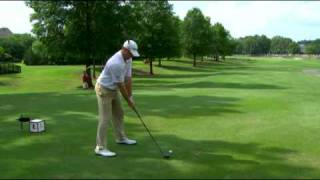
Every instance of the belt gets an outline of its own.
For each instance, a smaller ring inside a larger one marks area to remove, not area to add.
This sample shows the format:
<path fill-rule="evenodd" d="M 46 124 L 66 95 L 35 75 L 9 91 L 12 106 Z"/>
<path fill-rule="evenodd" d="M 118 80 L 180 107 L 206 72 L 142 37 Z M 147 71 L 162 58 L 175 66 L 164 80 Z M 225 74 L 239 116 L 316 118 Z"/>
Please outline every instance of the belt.
<path fill-rule="evenodd" d="M 105 89 L 109 91 L 113 91 L 114 92 L 118 90 L 111 89 L 104 86 L 99 83 L 98 82 L 99 86 L 100 86 Z"/>

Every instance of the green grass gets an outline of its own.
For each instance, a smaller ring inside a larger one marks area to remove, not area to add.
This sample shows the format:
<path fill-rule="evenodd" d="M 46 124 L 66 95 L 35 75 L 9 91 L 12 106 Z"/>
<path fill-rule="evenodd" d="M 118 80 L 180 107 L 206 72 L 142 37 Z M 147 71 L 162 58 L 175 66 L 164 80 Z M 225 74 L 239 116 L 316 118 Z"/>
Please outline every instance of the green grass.
<path fill-rule="evenodd" d="M 315 60 L 298 60 L 267 58 L 240 58 L 229 58 L 226 62 L 216 63 L 206 61 L 193 68 L 191 60 L 182 59 L 171 61 L 163 61 L 163 67 L 155 67 L 155 77 L 138 75 L 133 78 L 135 100 L 145 122 L 164 149 L 171 149 L 175 152 L 173 158 L 169 160 L 162 159 L 140 122 L 132 111 L 123 103 L 125 110 L 126 131 L 129 136 L 138 140 L 138 146 L 118 146 L 113 140 L 112 130 L 109 131 L 109 148 L 118 153 L 118 157 L 109 159 L 95 156 L 94 151 L 97 122 L 97 104 L 94 91 L 80 89 L 80 78 L 83 66 L 23 66 L 22 74 L 0 75 L 0 178 L 176 178 L 320 178 L 320 147 L 319 143 L 320 115 L 320 75 L 305 73 L 305 70 L 313 70 L 320 69 L 320 62 Z M 45 119 L 47 123 L 47 132 L 40 134 L 28 134 L 26 124 L 24 131 L 20 131 L 17 119 L 20 114 Z M 141 62 L 134 62 L 134 68 L 147 71 L 149 67 Z"/>

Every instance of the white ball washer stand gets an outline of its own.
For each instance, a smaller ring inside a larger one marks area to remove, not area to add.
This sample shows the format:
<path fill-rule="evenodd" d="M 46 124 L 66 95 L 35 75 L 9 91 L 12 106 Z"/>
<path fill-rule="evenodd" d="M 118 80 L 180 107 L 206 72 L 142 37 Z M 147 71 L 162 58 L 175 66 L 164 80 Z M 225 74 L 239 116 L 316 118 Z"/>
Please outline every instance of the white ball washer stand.
<path fill-rule="evenodd" d="M 46 130 L 45 127 L 45 120 L 39 119 L 31 119 L 29 123 L 30 127 L 29 129 L 31 133 L 37 133 L 44 132 Z"/>

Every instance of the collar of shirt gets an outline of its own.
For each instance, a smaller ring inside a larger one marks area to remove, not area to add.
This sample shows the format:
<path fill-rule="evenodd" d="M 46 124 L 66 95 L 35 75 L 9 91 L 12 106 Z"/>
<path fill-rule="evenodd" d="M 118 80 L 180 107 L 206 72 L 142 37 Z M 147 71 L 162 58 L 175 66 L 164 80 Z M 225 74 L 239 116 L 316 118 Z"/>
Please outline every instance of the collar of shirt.
<path fill-rule="evenodd" d="M 121 51 L 120 49 L 118 53 L 120 53 L 121 59 L 122 57 L 123 62 L 127 64 L 128 62 L 131 58 L 130 58 L 126 60 L 125 60 Z"/>

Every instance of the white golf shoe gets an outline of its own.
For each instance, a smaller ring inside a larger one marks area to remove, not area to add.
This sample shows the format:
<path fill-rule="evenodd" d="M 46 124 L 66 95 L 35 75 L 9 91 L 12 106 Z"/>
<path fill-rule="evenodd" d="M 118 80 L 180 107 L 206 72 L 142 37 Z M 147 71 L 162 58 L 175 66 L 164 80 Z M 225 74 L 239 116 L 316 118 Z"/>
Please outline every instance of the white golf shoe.
<path fill-rule="evenodd" d="M 113 152 L 108 150 L 108 149 L 103 148 L 101 149 L 100 147 L 96 146 L 95 150 L 95 154 L 98 155 L 106 157 L 112 157 L 116 156 L 116 153 Z"/>
<path fill-rule="evenodd" d="M 116 140 L 116 143 L 120 144 L 133 145 L 137 143 L 137 141 L 136 140 L 132 140 L 127 138 L 125 138 L 121 140 Z"/>

